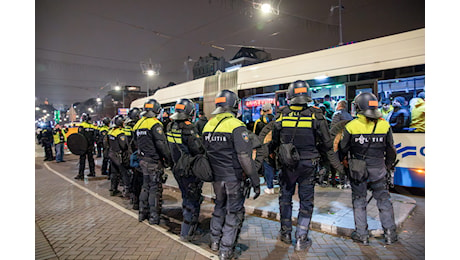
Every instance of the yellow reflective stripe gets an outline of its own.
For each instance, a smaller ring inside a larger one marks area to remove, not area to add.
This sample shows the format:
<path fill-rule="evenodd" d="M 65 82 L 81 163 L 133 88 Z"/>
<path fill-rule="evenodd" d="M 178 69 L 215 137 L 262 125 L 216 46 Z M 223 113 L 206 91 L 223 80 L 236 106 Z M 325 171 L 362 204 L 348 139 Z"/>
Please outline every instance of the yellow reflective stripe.
<path fill-rule="evenodd" d="M 297 121 L 298 117 L 294 116 L 286 116 L 282 119 L 285 120 L 293 120 Z M 311 121 L 312 119 L 312 117 L 300 117 L 300 121 L 305 120 L 303 121 L 307 120 Z"/>
<path fill-rule="evenodd" d="M 167 141 L 171 143 L 183 144 L 182 143 L 182 138 L 176 138 L 169 135 L 167 137 Z"/>
<path fill-rule="evenodd" d="M 179 138 L 181 137 L 181 133 L 174 133 L 170 132 L 166 134 L 169 136 L 171 136 Z"/>
<path fill-rule="evenodd" d="M 297 125 L 297 127 L 310 128 L 312 127 L 312 122 L 310 121 L 299 121 Z M 295 127 L 296 125 L 296 121 L 287 121 L 283 120 L 282 123 L 282 127 Z"/>

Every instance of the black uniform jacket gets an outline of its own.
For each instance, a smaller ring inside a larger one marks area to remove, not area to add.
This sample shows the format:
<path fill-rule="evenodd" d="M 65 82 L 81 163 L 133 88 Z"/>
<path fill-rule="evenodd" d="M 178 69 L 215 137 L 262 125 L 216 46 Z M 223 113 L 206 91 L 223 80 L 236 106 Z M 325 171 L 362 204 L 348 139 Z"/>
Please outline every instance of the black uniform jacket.
<path fill-rule="evenodd" d="M 212 118 L 205 126 L 203 130 L 203 143 L 207 150 L 208 157 L 213 171 L 215 181 L 241 181 L 243 178 L 243 171 L 254 181 L 258 183 L 258 178 L 254 163 L 251 157 L 252 153 L 252 144 L 250 140 L 248 131 L 244 123 L 236 118 L 230 113 L 221 113 Z M 220 125 L 215 129 L 220 120 L 225 120 Z"/>
<path fill-rule="evenodd" d="M 135 131 L 135 140 L 137 144 L 140 159 L 151 161 L 153 163 L 157 163 L 162 160 L 166 167 L 170 166 L 171 160 L 171 156 L 164 132 L 162 123 L 158 119 L 154 117 L 142 117 L 136 124 L 133 128 L 133 131 Z"/>
<path fill-rule="evenodd" d="M 169 124 L 167 128 L 167 138 L 173 161 L 176 163 L 179 159 L 181 155 L 180 149 L 184 152 L 193 156 L 204 153 L 204 148 L 200 137 L 196 129 L 192 123 L 188 121 L 179 120 L 181 121 L 174 121 Z"/>
<path fill-rule="evenodd" d="M 346 125 L 340 145 L 341 152 L 345 154 L 349 151 L 352 158 L 362 159 L 365 151 L 369 145 L 365 158 L 366 163 L 369 175 L 369 181 L 375 181 L 379 180 L 385 176 L 388 168 L 393 164 L 396 158 L 396 150 L 395 150 L 391 127 L 387 121 L 381 118 L 376 121 L 376 127 L 373 138 L 371 138 L 372 131 L 374 127 L 374 122 L 367 119 L 364 115 L 358 114 L 358 118 L 351 121 Z"/>
<path fill-rule="evenodd" d="M 328 126 L 323 114 L 317 108 L 292 105 L 281 109 L 279 118 L 276 121 L 273 132 L 272 142 L 269 146 L 270 153 L 274 152 L 277 147 L 282 143 L 290 143 L 294 135 L 292 143 L 294 144 L 302 160 L 319 158 L 320 156 L 319 149 L 325 152 L 331 150 L 333 144 L 328 130 Z"/>

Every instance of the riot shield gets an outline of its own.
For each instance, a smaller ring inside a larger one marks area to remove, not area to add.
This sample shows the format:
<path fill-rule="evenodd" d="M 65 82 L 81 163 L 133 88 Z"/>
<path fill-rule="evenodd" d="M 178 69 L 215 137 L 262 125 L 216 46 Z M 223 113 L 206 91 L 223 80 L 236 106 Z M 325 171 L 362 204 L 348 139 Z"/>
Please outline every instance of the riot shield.
<path fill-rule="evenodd" d="M 67 139 L 67 146 L 72 153 L 76 155 L 80 155 L 84 154 L 87 150 L 88 146 L 88 142 L 87 140 L 82 134 L 78 133 L 73 133 L 75 134 L 71 134 Z"/>

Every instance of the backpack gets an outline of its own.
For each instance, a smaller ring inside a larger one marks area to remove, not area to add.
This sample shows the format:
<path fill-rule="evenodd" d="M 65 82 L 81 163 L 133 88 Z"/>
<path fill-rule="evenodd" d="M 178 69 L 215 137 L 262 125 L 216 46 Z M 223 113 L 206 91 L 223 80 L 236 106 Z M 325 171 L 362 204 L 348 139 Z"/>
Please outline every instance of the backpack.
<path fill-rule="evenodd" d="M 180 152 L 181 153 L 180 157 L 177 162 L 173 165 L 172 169 L 174 174 L 179 177 L 184 177 L 186 178 L 191 176 L 192 175 L 191 168 L 191 163 L 193 159 L 193 157 L 189 154 L 182 150 L 180 146 L 176 143 L 175 138 L 173 138 L 175 144 L 177 148 Z M 168 128 L 172 127 L 168 124 Z M 181 137 L 182 139 L 182 134 Z"/>
<path fill-rule="evenodd" d="M 192 171 L 195 176 L 201 180 L 205 182 L 212 182 L 213 180 L 213 174 L 212 169 L 210 165 L 208 157 L 206 152 L 203 154 L 199 154 L 194 157 L 192 163 Z M 215 131 L 220 124 L 227 119 L 232 117 L 226 117 L 222 119 L 218 122 L 218 123 L 214 129 L 211 134 L 211 140 Z"/>
<path fill-rule="evenodd" d="M 278 150 L 278 157 L 281 164 L 286 167 L 291 169 L 296 168 L 300 160 L 300 156 L 293 142 L 296 132 L 299 120 L 300 120 L 300 115 L 299 113 L 295 126 L 294 133 L 291 138 L 290 142 L 280 144 Z"/>

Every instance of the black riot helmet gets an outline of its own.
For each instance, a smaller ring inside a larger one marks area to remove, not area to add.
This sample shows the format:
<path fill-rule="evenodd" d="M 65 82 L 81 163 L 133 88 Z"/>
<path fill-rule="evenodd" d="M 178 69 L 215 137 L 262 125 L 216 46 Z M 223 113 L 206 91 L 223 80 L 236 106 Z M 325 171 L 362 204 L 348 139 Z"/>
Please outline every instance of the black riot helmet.
<path fill-rule="evenodd" d="M 367 117 L 369 118 L 376 119 L 380 118 L 382 115 L 380 111 L 378 109 L 378 101 L 377 97 L 373 94 L 368 92 L 364 92 L 355 97 L 352 108 L 356 111 L 357 114 L 362 114 Z"/>
<path fill-rule="evenodd" d="M 137 121 L 140 117 L 140 112 L 141 112 L 139 108 L 135 107 L 131 109 L 130 109 L 128 113 L 128 117 L 133 121 Z"/>
<path fill-rule="evenodd" d="M 195 106 L 194 102 L 189 99 L 185 98 L 184 98 L 177 101 L 175 107 L 175 113 L 169 117 L 173 120 L 184 120 L 193 118 L 193 117 L 195 113 Z"/>
<path fill-rule="evenodd" d="M 113 127 L 122 127 L 123 125 L 124 119 L 122 115 L 117 115 L 112 119 L 112 123 Z"/>
<path fill-rule="evenodd" d="M 143 115 L 146 117 L 153 117 L 159 114 L 161 110 L 161 106 L 159 102 L 154 99 L 149 99 L 148 101 L 144 103 L 144 111 L 146 111 L 147 112 Z"/>
<path fill-rule="evenodd" d="M 102 121 L 102 122 L 105 126 L 109 126 L 110 124 L 111 119 L 108 117 L 104 117 Z"/>
<path fill-rule="evenodd" d="M 126 118 L 125 119 L 125 124 L 127 124 L 134 125 L 140 118 L 140 114 L 141 112 L 139 108 L 135 107 L 131 109 L 130 109 L 128 113 Z"/>
<path fill-rule="evenodd" d="M 216 109 L 210 114 L 218 114 L 226 112 L 235 113 L 238 111 L 238 107 L 239 99 L 237 95 L 233 92 L 229 90 L 223 90 L 217 94 L 215 100 Z"/>
<path fill-rule="evenodd" d="M 302 105 L 307 104 L 311 101 L 311 97 L 310 97 L 308 92 L 309 88 L 309 84 L 302 80 L 297 80 L 289 85 L 287 93 L 287 98 L 289 101 L 291 105 Z"/>
<path fill-rule="evenodd" d="M 82 113 L 80 120 L 82 122 L 87 122 L 91 119 L 89 115 L 85 113 Z"/>

